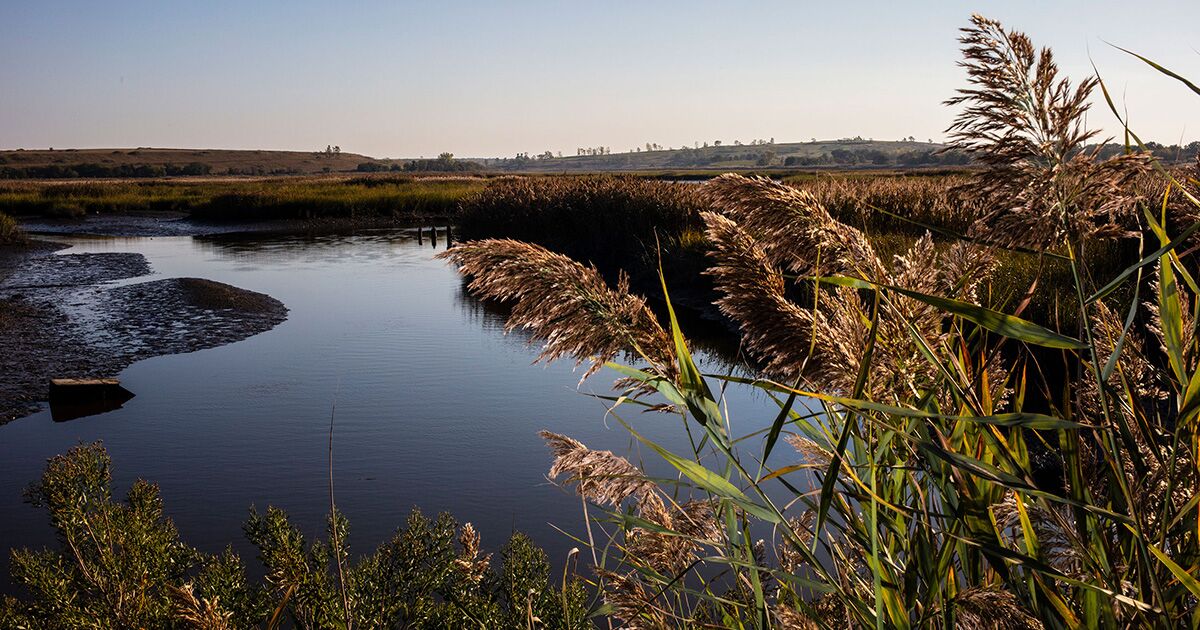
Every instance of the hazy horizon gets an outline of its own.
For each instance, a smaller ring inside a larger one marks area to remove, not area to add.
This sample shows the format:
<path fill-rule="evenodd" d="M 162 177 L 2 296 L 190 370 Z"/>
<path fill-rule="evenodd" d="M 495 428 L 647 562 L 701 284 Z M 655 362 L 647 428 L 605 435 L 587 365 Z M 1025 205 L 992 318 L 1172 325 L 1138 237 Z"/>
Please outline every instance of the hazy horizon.
<path fill-rule="evenodd" d="M 460 156 L 491 157 L 605 146 L 617 154 L 652 141 L 665 147 L 761 138 L 790 142 L 858 136 L 880 140 L 941 140 L 954 112 L 940 103 L 964 85 L 956 36 L 971 12 L 980 12 L 1030 34 L 1037 44 L 1053 48 L 1065 74 L 1082 80 L 1096 65 L 1140 136 L 1168 144 L 1200 138 L 1200 99 L 1182 86 L 1105 42 L 1135 50 L 1194 80 L 1200 80 L 1199 4 L 1171 1 L 1130 7 L 1112 2 L 1041 3 L 1024 1 L 1001 4 L 933 1 L 870 6 L 851 15 L 830 4 L 768 3 L 746 8 L 714 3 L 658 4 L 607 3 L 600 7 L 531 2 L 510 6 L 463 2 L 435 6 L 372 3 L 351 9 L 307 3 L 169 5 L 149 2 L 0 6 L 0 86 L 0 148 L 134 147 L 290 150 L 319 150 L 328 145 L 376 157 L 429 157 L 446 150 Z M 1091 113 L 1092 124 L 1115 136 L 1120 127 L 1099 99 Z"/>

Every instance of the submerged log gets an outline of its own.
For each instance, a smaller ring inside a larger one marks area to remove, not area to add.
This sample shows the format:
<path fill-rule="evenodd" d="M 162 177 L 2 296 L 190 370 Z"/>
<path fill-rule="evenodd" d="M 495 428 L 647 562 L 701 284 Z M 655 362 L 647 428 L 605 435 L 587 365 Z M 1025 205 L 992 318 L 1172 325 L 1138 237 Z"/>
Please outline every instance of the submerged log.
<path fill-rule="evenodd" d="M 59 378 L 49 380 L 49 398 L 52 418 L 56 421 L 64 421 L 114 410 L 119 408 L 135 395 L 121 386 L 118 379 L 109 378 L 95 379 Z"/>

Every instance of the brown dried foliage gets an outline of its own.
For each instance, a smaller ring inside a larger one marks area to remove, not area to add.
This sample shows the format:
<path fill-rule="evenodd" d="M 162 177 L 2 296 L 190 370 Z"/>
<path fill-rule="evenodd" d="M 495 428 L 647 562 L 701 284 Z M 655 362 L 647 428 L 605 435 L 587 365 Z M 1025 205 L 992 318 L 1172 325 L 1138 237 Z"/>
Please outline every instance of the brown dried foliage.
<path fill-rule="evenodd" d="M 1136 225 L 1138 196 L 1133 190 L 1132 181 L 1147 168 L 1149 155 L 1129 154 L 1102 161 L 1086 151 L 1085 144 L 1097 134 L 1085 127 L 1088 99 L 1098 82 L 1093 76 L 1074 87 L 1069 79 L 1060 77 L 1050 49 L 1037 50 L 1025 33 L 1005 30 L 999 22 L 975 15 L 960 39 L 970 86 L 946 103 L 964 106 L 949 130 L 951 147 L 965 152 L 987 167 L 960 189 L 967 198 L 986 204 L 987 212 L 971 229 L 976 235 L 1005 246 L 1023 246 L 1047 251 L 1068 241 L 1079 244 L 1090 240 L 1128 235 Z"/>
<path fill-rule="evenodd" d="M 233 614 L 222 609 L 218 599 L 201 599 L 196 597 L 193 586 L 185 583 L 182 587 L 169 587 L 175 606 L 176 619 L 185 627 L 194 630 L 230 630 L 234 627 L 232 622 Z"/>
<path fill-rule="evenodd" d="M 452 261 L 462 274 L 472 277 L 468 289 L 478 297 L 514 303 L 506 325 L 509 330 L 523 328 L 545 346 L 538 360 L 551 361 L 566 356 L 574 357 L 577 365 L 590 361 L 585 378 L 621 352 L 636 352 L 649 361 L 656 372 L 669 379 L 675 372 L 672 343 L 642 298 L 629 293 L 628 278 L 622 274 L 615 289 L 607 285 L 597 270 L 539 246 L 506 239 L 490 239 L 459 244 L 438 256 Z"/>
<path fill-rule="evenodd" d="M 954 601 L 956 618 L 955 623 L 956 630 L 1040 630 L 1045 626 L 1029 614 L 1011 593 L 993 588 L 977 587 L 960 592 Z"/>
<path fill-rule="evenodd" d="M 657 487 L 639 469 L 624 458 L 607 451 L 589 450 L 583 443 L 569 437 L 543 430 L 539 434 L 547 443 L 555 457 L 548 474 L 552 480 L 566 474 L 565 484 L 576 484 L 576 490 L 581 496 L 598 504 L 616 507 L 631 496 L 644 497 L 653 493 Z"/>
<path fill-rule="evenodd" d="M 834 219 L 813 196 L 781 183 L 727 174 L 705 185 L 716 212 L 703 213 L 715 263 L 709 270 L 721 295 L 716 305 L 740 326 L 745 346 L 765 363 L 766 373 L 789 380 L 802 376 L 827 391 L 845 393 L 852 391 L 865 355 L 874 307 L 858 290 L 841 287 L 819 289 L 809 280 L 799 289 L 812 292 L 814 306 L 804 309 L 791 299 L 782 269 L 813 275 L 841 274 L 883 285 L 893 285 L 920 293 L 976 301 L 976 287 L 991 269 L 991 258 L 984 250 L 966 242 L 939 249 L 928 234 L 886 266 L 862 233 Z M 874 400 L 891 400 L 931 385 L 937 368 L 925 359 L 913 337 L 914 331 L 929 347 L 938 348 L 946 338 L 944 313 L 918 300 L 894 294 L 882 303 L 868 388 Z M 993 374 L 995 383 L 1003 384 L 1003 374 Z"/>

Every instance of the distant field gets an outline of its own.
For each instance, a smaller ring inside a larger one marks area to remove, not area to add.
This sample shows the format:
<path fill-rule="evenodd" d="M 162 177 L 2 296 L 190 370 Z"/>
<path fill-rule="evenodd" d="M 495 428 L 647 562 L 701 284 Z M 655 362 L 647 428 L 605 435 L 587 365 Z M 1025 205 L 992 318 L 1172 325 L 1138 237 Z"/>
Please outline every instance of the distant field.
<path fill-rule="evenodd" d="M 943 144 L 911 140 L 891 141 L 846 139 L 792 143 L 758 143 L 609 152 L 607 147 L 578 151 L 592 154 L 558 156 L 548 151 L 536 156 L 524 154 L 508 158 L 456 158 L 447 152 L 438 158 L 382 159 L 347 152 L 137 148 L 131 149 L 0 150 L 0 179 L 140 179 L 193 177 L 230 178 L 385 173 L 421 176 L 436 174 L 550 174 L 625 173 L 664 179 L 705 179 L 728 171 L 751 172 L 783 178 L 815 173 L 854 172 L 874 174 L 943 174 L 973 167 L 964 154 L 946 150 Z M 1183 147 L 1148 144 L 1154 155 L 1165 163 L 1189 163 L 1195 159 L 1200 143 Z M 1124 152 L 1124 145 L 1087 146 L 1087 150 L 1102 159 Z"/>
<path fill-rule="evenodd" d="M 52 181 L 22 181 L 0 182 L 0 213 L 26 217 L 77 218 L 96 213 L 111 214 L 150 212 L 184 213 L 198 220 L 234 222 L 282 219 L 401 219 L 419 217 L 444 217 L 452 214 L 460 200 L 484 187 L 485 179 L 465 177 L 341 176 L 234 178 L 225 177 L 132 180 Z"/>
<path fill-rule="evenodd" d="M 141 148 L 128 149 L 108 149 L 10 150 L 0 152 L 0 176 L 9 178 L 76 177 L 82 178 L 124 176 L 128 177 L 189 176 L 306 175 L 334 172 L 354 171 L 359 164 L 373 159 L 359 154 L 291 151 Z"/>

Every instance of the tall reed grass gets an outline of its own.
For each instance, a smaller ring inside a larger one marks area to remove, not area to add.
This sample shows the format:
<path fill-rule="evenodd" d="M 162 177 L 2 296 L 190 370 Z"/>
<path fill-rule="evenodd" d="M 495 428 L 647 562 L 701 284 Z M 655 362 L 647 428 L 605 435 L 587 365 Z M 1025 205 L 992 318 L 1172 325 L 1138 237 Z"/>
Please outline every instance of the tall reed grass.
<path fill-rule="evenodd" d="M 711 209 L 702 213 L 721 310 L 740 326 L 743 346 L 764 366 L 753 379 L 700 373 L 673 309 L 662 326 L 628 286 L 608 287 L 593 269 L 531 244 L 491 240 L 463 243 L 443 254 L 467 274 L 476 293 L 517 302 L 510 324 L 547 344 L 547 359 L 567 355 L 620 376 L 606 418 L 624 425 L 636 441 L 676 470 L 675 479 L 652 478 L 629 460 L 553 432 L 542 432 L 553 456 L 549 476 L 575 488 L 594 513 L 587 535 L 608 612 L 624 627 L 833 628 L 1052 628 L 1195 627 L 1200 621 L 1197 470 L 1200 406 L 1200 305 L 1194 258 L 1186 249 L 1200 222 L 1173 233 L 1172 202 L 1199 208 L 1197 180 L 1177 178 L 1137 150 L 1105 160 L 1085 153 L 1087 103 L 1097 79 L 1075 85 L 1060 76 L 1050 50 L 1037 50 L 1026 35 L 975 15 L 961 38 L 970 85 L 950 103 L 961 107 L 951 144 L 987 166 L 965 181 L 969 215 L 953 217 L 962 231 L 941 247 L 927 233 L 892 257 L 878 250 L 869 234 L 827 207 L 822 191 L 728 174 L 701 189 Z M 1072 322 L 1040 325 L 1023 318 L 1029 297 L 995 305 L 986 289 L 998 261 L 1015 253 L 1059 260 L 1067 277 L 1034 276 L 1028 293 L 1047 292 L 1076 313 Z M 671 413 L 691 439 L 691 452 L 673 453 L 636 430 L 633 411 Z M 779 403 L 773 419 L 741 419 L 722 394 L 729 387 L 751 387 Z M 1085 265 L 1087 253 L 1129 239 L 1143 253 L 1113 273 Z M 642 360 L 638 367 L 613 363 L 621 350 Z"/>
<path fill-rule="evenodd" d="M 594 176 L 532 177 L 501 178 L 462 202 L 458 219 L 462 238 L 517 238 L 547 245 L 556 250 L 593 261 L 600 265 L 623 263 L 629 268 L 657 259 L 657 248 L 674 253 L 687 237 L 698 233 L 702 226 L 699 215 L 702 205 L 696 186 L 625 176 L 598 175 Z"/>
<path fill-rule="evenodd" d="M 179 182 L 168 180 L 71 183 L 0 182 L 0 207 L 11 214 L 56 217 L 81 217 L 88 214 L 110 214 L 164 211 L 184 212 L 199 220 L 230 222 L 281 219 L 352 218 L 428 216 L 448 217 L 452 215 L 461 199 L 483 188 L 483 180 L 472 178 L 423 178 L 392 177 L 325 178 L 296 178 L 253 180 L 226 180 Z"/>

